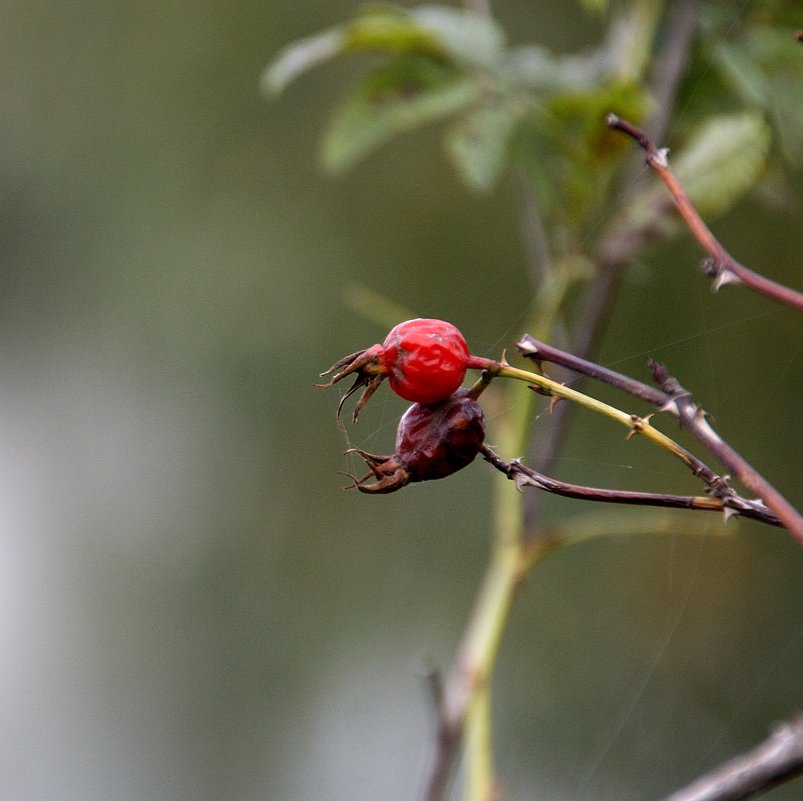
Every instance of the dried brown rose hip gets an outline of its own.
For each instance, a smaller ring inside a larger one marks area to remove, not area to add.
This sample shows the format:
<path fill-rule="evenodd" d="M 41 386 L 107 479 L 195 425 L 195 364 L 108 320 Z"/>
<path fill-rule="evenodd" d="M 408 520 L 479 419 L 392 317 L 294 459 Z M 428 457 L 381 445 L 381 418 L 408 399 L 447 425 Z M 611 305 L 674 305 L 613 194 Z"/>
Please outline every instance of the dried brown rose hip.
<path fill-rule="evenodd" d="M 470 390 L 460 388 L 445 401 L 428 405 L 416 403 L 407 410 L 401 419 L 397 430 L 396 451 L 392 456 L 379 456 L 357 449 L 351 450 L 364 458 L 371 471 L 360 479 L 355 478 L 352 486 L 366 493 L 390 493 L 411 483 L 443 478 L 465 467 L 474 460 L 484 441 L 484 414 L 479 404 L 471 395 Z M 367 483 L 373 476 L 377 479 L 374 483 Z"/>

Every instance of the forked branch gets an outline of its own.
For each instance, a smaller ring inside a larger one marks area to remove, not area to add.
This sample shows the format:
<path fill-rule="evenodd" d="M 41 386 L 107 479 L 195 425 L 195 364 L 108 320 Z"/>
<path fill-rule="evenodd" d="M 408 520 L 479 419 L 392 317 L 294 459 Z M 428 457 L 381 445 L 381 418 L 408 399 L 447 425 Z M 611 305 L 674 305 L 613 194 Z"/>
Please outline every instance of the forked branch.
<path fill-rule="evenodd" d="M 701 462 L 697 473 L 710 486 L 713 495 L 721 498 L 736 511 L 741 511 L 745 504 L 769 507 L 786 529 L 803 545 L 803 518 L 790 502 L 734 449 L 724 441 L 709 423 L 707 415 L 694 401 L 691 395 L 671 376 L 663 365 L 650 361 L 652 376 L 661 387 L 658 389 L 600 365 L 579 358 L 527 335 L 516 344 L 520 352 L 537 363 L 552 362 L 613 386 L 631 395 L 654 404 L 662 411 L 669 412 L 678 418 L 682 425 L 745 485 L 762 500 L 758 502 L 741 498 L 727 483 L 726 479 L 717 475 Z"/>

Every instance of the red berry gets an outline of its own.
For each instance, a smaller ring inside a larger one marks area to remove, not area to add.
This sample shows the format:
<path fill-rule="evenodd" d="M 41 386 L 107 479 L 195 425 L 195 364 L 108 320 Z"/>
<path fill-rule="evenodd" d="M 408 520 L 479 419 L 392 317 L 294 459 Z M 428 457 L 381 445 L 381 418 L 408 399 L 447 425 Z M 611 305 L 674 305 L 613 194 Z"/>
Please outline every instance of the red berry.
<path fill-rule="evenodd" d="M 450 323 L 435 319 L 418 318 L 401 323 L 392 329 L 384 341 L 380 360 L 387 374 L 391 389 L 404 399 L 423 404 L 432 404 L 449 398 L 461 385 L 465 375 L 469 354 L 466 342 L 459 330 Z"/>

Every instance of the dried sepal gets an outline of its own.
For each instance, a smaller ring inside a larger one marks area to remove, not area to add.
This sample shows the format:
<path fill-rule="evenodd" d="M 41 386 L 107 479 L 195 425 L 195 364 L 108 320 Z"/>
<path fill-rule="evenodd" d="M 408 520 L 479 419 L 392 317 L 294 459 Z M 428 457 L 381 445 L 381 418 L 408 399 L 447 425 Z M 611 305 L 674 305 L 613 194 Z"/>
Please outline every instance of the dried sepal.
<path fill-rule="evenodd" d="M 410 482 L 410 474 L 406 467 L 396 455 L 386 456 L 372 454 L 357 448 L 352 448 L 345 453 L 355 453 L 362 457 L 370 469 L 361 479 L 346 473 L 354 482 L 345 489 L 351 489 L 355 488 L 364 493 L 371 494 L 386 494 L 402 488 Z M 368 483 L 372 477 L 377 479 L 374 483 Z"/>
<path fill-rule="evenodd" d="M 342 428 L 340 421 L 341 412 L 345 401 L 363 387 L 365 388 L 356 405 L 352 415 L 353 422 L 357 423 L 360 412 L 386 376 L 385 370 L 380 361 L 382 346 L 377 344 L 369 348 L 358 351 L 340 359 L 320 375 L 324 377 L 334 372 L 335 374 L 328 382 L 315 384 L 319 388 L 330 388 L 343 379 L 351 375 L 355 375 L 355 381 L 339 402 L 337 410 L 337 417 L 338 425 Z"/>

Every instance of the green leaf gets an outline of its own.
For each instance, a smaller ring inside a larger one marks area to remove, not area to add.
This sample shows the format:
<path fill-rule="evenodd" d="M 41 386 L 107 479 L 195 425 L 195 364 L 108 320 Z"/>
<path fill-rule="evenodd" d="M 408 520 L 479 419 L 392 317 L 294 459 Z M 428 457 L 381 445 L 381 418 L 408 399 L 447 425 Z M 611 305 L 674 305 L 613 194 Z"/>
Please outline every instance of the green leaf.
<path fill-rule="evenodd" d="M 508 50 L 506 57 L 506 66 L 516 83 L 535 90 L 545 92 L 576 92 L 584 90 L 591 91 L 609 77 L 611 70 L 611 58 L 605 50 L 596 50 L 581 54 L 561 55 L 554 54 L 546 47 L 539 45 L 522 45 Z"/>
<path fill-rule="evenodd" d="M 363 78 L 357 88 L 348 96 L 331 121 L 323 142 L 322 159 L 325 168 L 334 172 L 344 171 L 397 134 L 412 130 L 426 123 L 447 117 L 470 104 L 477 97 L 478 85 L 474 78 L 461 73 L 451 66 L 437 63 L 423 56 L 403 55 L 394 61 L 375 70 Z"/>
<path fill-rule="evenodd" d="M 771 141 L 771 131 L 761 115 L 752 111 L 715 117 L 704 123 L 673 162 L 673 169 L 701 215 L 706 216 L 720 215 L 730 208 L 754 185 L 765 165 Z"/>
<path fill-rule="evenodd" d="M 491 69 L 501 63 L 505 50 L 505 37 L 502 28 L 491 18 L 467 11 L 440 5 L 415 7 L 410 13 L 411 17 L 436 38 L 444 54 L 456 64 Z"/>
<path fill-rule="evenodd" d="M 799 165 L 803 160 L 803 82 L 803 48 L 794 42 L 793 31 L 789 29 L 764 26 L 754 26 L 747 30 L 741 40 L 735 43 L 724 43 L 717 46 L 715 60 L 724 78 L 741 96 L 745 101 L 766 111 L 778 132 L 780 145 L 784 157 L 790 164 Z"/>
<path fill-rule="evenodd" d="M 433 56 L 443 56 L 443 49 L 436 34 L 421 25 L 405 9 L 383 6 L 366 8 L 362 14 L 344 26 L 345 36 L 345 52 L 355 52 L 371 50 L 396 54 L 407 52 L 426 53 Z"/>
<path fill-rule="evenodd" d="M 447 151 L 464 182 L 472 189 L 483 193 L 492 189 L 507 166 L 510 140 L 516 126 L 524 111 L 520 104 L 507 101 L 481 107 L 467 113 L 455 124 L 446 137 Z"/>
<path fill-rule="evenodd" d="M 501 62 L 504 52 L 504 38 L 501 28 L 492 20 L 464 11 L 444 6 L 423 6 L 410 10 L 383 5 L 370 7 L 353 20 L 296 42 L 284 49 L 262 74 L 261 84 L 266 94 L 277 95 L 299 76 L 314 67 L 345 54 L 370 51 L 375 51 L 393 54 L 416 53 L 461 66 L 490 68 Z"/>
<path fill-rule="evenodd" d="M 263 91 L 269 95 L 278 95 L 296 78 L 313 67 L 335 58 L 344 51 L 345 40 L 343 28 L 334 28 L 296 42 L 283 49 L 274 61 L 266 68 L 259 81 Z"/>

